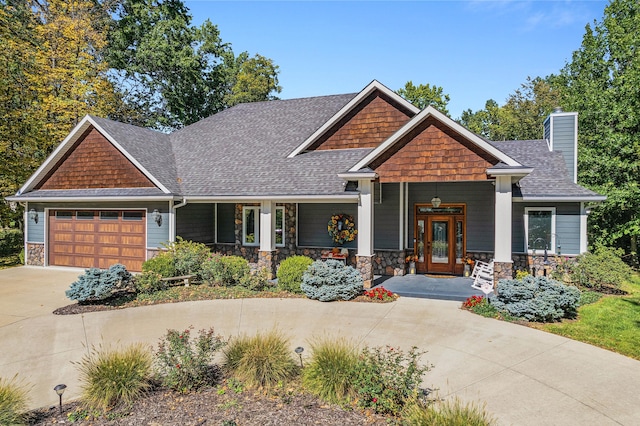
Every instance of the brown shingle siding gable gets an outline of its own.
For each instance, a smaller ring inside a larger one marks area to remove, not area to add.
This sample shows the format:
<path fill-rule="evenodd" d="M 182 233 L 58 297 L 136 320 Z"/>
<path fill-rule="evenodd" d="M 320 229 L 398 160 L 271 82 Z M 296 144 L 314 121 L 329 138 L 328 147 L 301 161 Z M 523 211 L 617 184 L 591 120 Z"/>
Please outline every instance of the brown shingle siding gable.
<path fill-rule="evenodd" d="M 380 177 L 380 182 L 419 182 L 442 181 L 478 181 L 487 179 L 486 169 L 498 163 L 498 161 L 435 119 L 429 118 L 414 129 L 385 154 L 375 160 L 370 166 Z"/>
<path fill-rule="evenodd" d="M 83 135 L 69 152 L 36 189 L 77 189 L 100 188 L 123 188 L 154 187 L 154 184 L 96 129 L 90 128 Z"/>
<path fill-rule="evenodd" d="M 344 117 L 321 138 L 308 148 L 308 150 L 326 150 L 337 149 L 370 148 L 376 147 L 390 136 L 409 120 L 414 115 L 378 91 L 375 91 L 361 102 L 361 104 Z"/>

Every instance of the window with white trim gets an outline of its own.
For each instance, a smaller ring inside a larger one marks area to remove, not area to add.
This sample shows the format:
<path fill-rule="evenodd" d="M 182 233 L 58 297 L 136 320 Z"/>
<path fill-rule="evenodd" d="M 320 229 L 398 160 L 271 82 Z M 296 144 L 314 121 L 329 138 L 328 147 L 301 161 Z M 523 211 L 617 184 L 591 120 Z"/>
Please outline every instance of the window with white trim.
<path fill-rule="evenodd" d="M 555 254 L 556 241 L 556 211 L 555 207 L 526 207 L 524 217 L 526 237 L 526 248 L 529 253 L 533 253 L 534 251 L 541 252 L 546 248 L 548 253 Z"/>
<path fill-rule="evenodd" d="M 256 206 L 245 206 L 243 209 L 243 245 L 250 246 L 258 246 L 260 243 L 260 207 Z M 283 247 L 285 244 L 285 229 L 284 224 L 285 210 L 283 206 L 279 206 L 275 208 L 276 221 L 275 230 L 275 243 L 276 247 Z"/>

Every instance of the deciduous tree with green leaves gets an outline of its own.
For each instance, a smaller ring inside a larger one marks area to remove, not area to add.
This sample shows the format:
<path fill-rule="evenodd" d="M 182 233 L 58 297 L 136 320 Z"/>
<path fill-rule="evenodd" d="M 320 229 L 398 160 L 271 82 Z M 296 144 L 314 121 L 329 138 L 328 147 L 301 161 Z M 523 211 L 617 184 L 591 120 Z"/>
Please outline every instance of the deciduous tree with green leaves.
<path fill-rule="evenodd" d="M 443 87 L 427 84 L 415 86 L 412 81 L 408 81 L 403 88 L 399 89 L 395 92 L 413 104 L 421 109 L 423 109 L 430 105 L 448 116 L 449 115 L 448 106 L 450 99 L 449 95 L 444 93 Z"/>

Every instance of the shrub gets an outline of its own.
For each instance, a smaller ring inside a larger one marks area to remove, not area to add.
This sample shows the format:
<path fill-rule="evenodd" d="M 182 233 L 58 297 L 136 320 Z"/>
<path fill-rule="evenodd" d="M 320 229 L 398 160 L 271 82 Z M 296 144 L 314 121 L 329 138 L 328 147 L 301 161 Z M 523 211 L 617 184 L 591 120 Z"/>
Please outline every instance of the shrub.
<path fill-rule="evenodd" d="M 202 266 L 211 253 L 207 246 L 201 243 L 185 240 L 178 236 L 176 241 L 170 244 L 164 246 L 174 261 L 175 275 L 178 276 L 195 274 L 197 279 L 202 280 Z"/>
<path fill-rule="evenodd" d="M 285 259 L 281 262 L 277 272 L 278 283 L 278 287 L 282 290 L 288 291 L 294 293 L 302 293 L 301 286 L 303 274 L 313 262 L 313 261 L 310 257 L 297 255 Z"/>
<path fill-rule="evenodd" d="M 411 397 L 417 398 L 421 393 L 420 388 L 422 377 L 431 367 L 427 365 L 420 365 L 418 361 L 423 352 L 419 352 L 416 346 L 406 353 L 399 349 L 388 346 L 383 348 L 379 347 L 371 349 L 365 347 L 360 354 L 356 368 L 356 372 L 353 382 L 353 386 L 359 406 L 372 409 L 379 413 L 398 416 Z"/>
<path fill-rule="evenodd" d="M 0 425 L 18 425 L 25 424 L 24 414 L 27 409 L 27 392 L 26 388 L 17 382 L 17 375 L 10 380 L 0 378 Z"/>
<path fill-rule="evenodd" d="M 140 293 L 144 293 L 148 294 L 167 289 L 169 287 L 167 282 L 162 280 L 162 275 L 153 271 L 146 271 L 141 274 L 134 277 L 133 282 L 135 290 Z"/>
<path fill-rule="evenodd" d="M 213 364 L 213 359 L 217 351 L 226 345 L 226 341 L 220 336 L 215 334 L 211 327 L 209 330 L 200 330 L 197 338 L 192 342 L 191 337 L 191 329 L 187 329 L 181 332 L 174 330 L 168 330 L 166 336 L 162 338 L 158 346 L 158 350 L 155 356 L 155 364 L 163 384 L 167 387 L 184 393 L 214 384 L 218 381 L 220 377 L 218 368 Z"/>
<path fill-rule="evenodd" d="M 472 310 L 472 308 L 485 302 L 485 298 L 483 296 L 479 296 L 473 295 L 465 300 L 462 304 L 462 308 Z"/>
<path fill-rule="evenodd" d="M 364 296 L 370 299 L 384 302 L 395 301 L 398 297 L 398 295 L 386 289 L 382 286 L 376 287 L 372 289 L 364 291 Z"/>
<path fill-rule="evenodd" d="M 521 280 L 530 274 L 528 271 L 524 270 L 517 270 L 516 272 L 515 279 L 517 280 Z"/>
<path fill-rule="evenodd" d="M 270 285 L 270 272 L 266 268 L 262 268 L 255 271 L 252 271 L 242 276 L 239 282 L 239 285 L 253 291 L 262 291 Z"/>
<path fill-rule="evenodd" d="M 90 410 L 100 410 L 105 412 L 114 408 L 124 407 L 128 408 L 149 389 L 152 370 L 152 356 L 147 347 L 141 344 L 134 344 L 118 350 L 94 348 L 77 363 L 80 374 L 80 380 L 82 384 L 81 402 Z"/>
<path fill-rule="evenodd" d="M 301 288 L 304 293 L 311 299 L 322 301 L 331 301 L 340 299 L 345 300 L 350 300 L 363 293 L 363 279 L 359 272 L 351 266 L 344 266 L 342 262 L 336 260 L 318 261 L 312 263 L 304 273 Z"/>
<path fill-rule="evenodd" d="M 583 287 L 590 288 L 599 291 L 609 288 L 619 288 L 622 282 L 630 280 L 632 273 L 632 269 L 625 263 L 621 260 L 620 256 L 623 252 L 622 249 L 616 249 L 599 246 L 592 252 L 583 253 L 577 257 L 575 262 L 570 268 L 570 276 L 573 283 Z"/>
<path fill-rule="evenodd" d="M 252 337 L 242 336 L 232 340 L 224 351 L 225 359 L 224 365 L 226 370 L 239 380 L 245 383 L 248 387 L 271 388 L 294 377 L 298 370 L 297 366 L 292 357 L 293 352 L 290 348 L 289 341 L 276 331 L 272 331 L 265 334 L 259 333 Z"/>
<path fill-rule="evenodd" d="M 303 371 L 303 384 L 310 392 L 326 401 L 337 404 L 346 403 L 353 396 L 353 377 L 355 373 L 358 360 L 358 352 L 356 346 L 344 339 L 334 340 L 325 338 L 311 343 L 312 358 Z"/>
<path fill-rule="evenodd" d="M 24 246 L 24 239 L 23 232 L 18 229 L 5 229 L 0 231 L 0 256 L 6 256 L 15 254 L 19 253 Z"/>
<path fill-rule="evenodd" d="M 602 298 L 602 294 L 597 292 L 591 291 L 582 291 L 580 297 L 580 301 L 579 306 L 583 306 L 594 303 L 598 301 Z"/>
<path fill-rule="evenodd" d="M 153 272 L 165 278 L 170 277 L 176 276 L 175 269 L 175 260 L 172 253 L 163 251 L 156 254 L 153 258 L 149 259 L 142 264 L 142 273 Z"/>
<path fill-rule="evenodd" d="M 408 404 L 402 414 L 403 424 L 414 426 L 432 425 L 433 426 L 491 426 L 496 424 L 496 420 L 486 412 L 485 408 L 472 403 L 470 404 L 464 404 L 457 398 L 452 401 L 423 403 L 417 402 Z"/>
<path fill-rule="evenodd" d="M 497 296 L 491 298 L 491 304 L 499 310 L 506 311 L 511 315 L 531 321 L 549 322 L 559 320 L 564 317 L 570 318 L 575 317 L 580 297 L 580 292 L 575 286 L 568 286 L 543 276 L 539 277 L 528 276 L 521 280 L 500 280 L 497 286 Z"/>
<path fill-rule="evenodd" d="M 244 277 L 250 273 L 250 267 L 247 260 L 238 256 L 225 256 L 218 254 L 214 254 L 207 257 L 202 266 L 202 275 L 204 280 L 210 283 L 214 283 L 229 286 L 239 285 Z"/>
<path fill-rule="evenodd" d="M 85 270 L 85 274 L 78 277 L 78 280 L 71 284 L 70 289 L 65 293 L 68 298 L 82 303 L 82 302 L 105 299 L 111 296 L 115 290 L 123 289 L 130 284 L 132 276 L 122 264 L 114 264 L 106 270 L 102 270 L 97 268 L 92 268 Z"/>

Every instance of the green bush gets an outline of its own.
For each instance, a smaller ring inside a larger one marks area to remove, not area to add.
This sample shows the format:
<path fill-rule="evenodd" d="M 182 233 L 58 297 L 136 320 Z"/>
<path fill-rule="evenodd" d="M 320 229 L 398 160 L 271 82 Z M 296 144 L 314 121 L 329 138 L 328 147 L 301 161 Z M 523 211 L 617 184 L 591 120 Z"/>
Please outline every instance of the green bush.
<path fill-rule="evenodd" d="M 250 267 L 247 260 L 238 256 L 225 256 L 218 254 L 214 254 L 207 257 L 202 266 L 202 275 L 204 280 L 210 283 L 229 286 L 239 285 L 244 277 L 250 273 Z"/>
<path fill-rule="evenodd" d="M 283 290 L 295 293 L 302 293 L 301 286 L 303 274 L 313 262 L 313 261 L 310 257 L 297 255 L 287 258 L 281 262 L 277 272 L 278 283 L 278 287 Z"/>
<path fill-rule="evenodd" d="M 242 336 L 232 340 L 228 346 L 223 350 L 225 357 L 224 365 L 226 370 L 248 387 L 268 389 L 292 379 L 299 370 L 292 356 L 293 352 L 290 348 L 289 342 L 279 331 L 272 331 L 264 334 L 259 333 L 252 337 Z"/>
<path fill-rule="evenodd" d="M 239 285 L 253 291 L 261 291 L 270 286 L 270 273 L 266 268 L 262 268 L 255 271 L 252 271 L 242 276 L 239 282 Z"/>
<path fill-rule="evenodd" d="M 582 291 L 580 297 L 580 306 L 583 306 L 594 303 L 598 301 L 602 298 L 602 294 L 594 291 Z"/>
<path fill-rule="evenodd" d="M 207 260 L 211 253 L 208 247 L 204 244 L 185 240 L 178 236 L 176 241 L 170 244 L 164 246 L 174 261 L 175 276 L 190 275 L 195 275 L 197 280 L 202 280 L 202 265 Z"/>
<path fill-rule="evenodd" d="M 175 269 L 175 260 L 173 254 L 170 252 L 162 251 L 155 255 L 153 258 L 149 259 L 142 264 L 142 273 L 153 272 L 159 275 L 164 278 L 172 277 L 176 276 Z"/>
<path fill-rule="evenodd" d="M 568 286 L 544 276 L 538 277 L 528 276 L 521 280 L 500 280 L 497 286 L 497 295 L 490 299 L 490 303 L 498 310 L 507 312 L 514 317 L 534 321 L 546 322 L 559 320 L 563 318 L 572 318 L 576 316 L 580 298 L 580 292 L 575 286 Z"/>
<path fill-rule="evenodd" d="M 575 262 L 570 268 L 570 276 L 573 283 L 583 287 L 601 291 L 610 288 L 618 289 L 624 281 L 630 280 L 632 273 L 632 269 L 625 263 L 621 260 L 620 256 L 623 252 L 622 249 L 615 249 L 602 246 L 598 246 L 593 252 L 589 252 L 582 254 L 577 257 Z"/>
<path fill-rule="evenodd" d="M 423 352 L 419 352 L 416 347 L 412 347 L 410 351 L 406 353 L 398 348 L 388 346 L 370 349 L 366 347 L 362 350 L 357 364 L 355 376 L 353 380 L 353 385 L 359 407 L 372 409 L 378 413 L 398 416 L 411 397 L 416 398 L 422 394 L 420 387 L 423 375 L 431 368 L 427 365 L 420 365 L 419 359 Z"/>
<path fill-rule="evenodd" d="M 350 266 L 345 266 L 341 261 L 333 260 L 323 261 L 319 260 L 312 263 L 304 273 L 301 289 L 309 298 L 321 301 L 350 300 L 363 293 L 363 278 L 357 270 Z"/>
<path fill-rule="evenodd" d="M 151 271 L 146 271 L 141 274 L 134 277 L 133 282 L 134 287 L 136 292 L 140 293 L 149 294 L 169 288 L 168 281 L 162 281 L 163 276 L 157 272 Z"/>
<path fill-rule="evenodd" d="M 85 270 L 85 274 L 78 277 L 78 280 L 72 283 L 69 289 L 65 293 L 69 299 L 76 300 L 81 303 L 91 301 L 102 300 L 111 297 L 115 291 L 124 289 L 131 284 L 132 275 L 126 269 L 122 264 L 115 264 L 105 270 L 96 268 L 92 268 Z"/>
<path fill-rule="evenodd" d="M 0 378 L 0 425 L 20 425 L 25 424 L 24 414 L 27 410 L 27 389 L 23 386 L 17 383 L 17 375 L 10 380 Z"/>
<path fill-rule="evenodd" d="M 328 402 L 339 404 L 346 404 L 353 395 L 353 379 L 358 361 L 358 351 L 356 346 L 344 339 L 331 339 L 325 338 L 311 343 L 312 358 L 303 371 L 303 384 L 311 393 Z"/>
<path fill-rule="evenodd" d="M 473 404 L 464 404 L 457 398 L 452 401 L 440 402 L 414 402 L 407 405 L 402 414 L 402 424 L 410 426 L 491 426 L 496 424 L 496 420 L 490 415 L 486 411 L 484 407 Z"/>
<path fill-rule="evenodd" d="M 215 334 L 212 327 L 208 330 L 200 330 L 197 338 L 192 342 L 191 337 L 191 329 L 187 329 L 181 332 L 174 330 L 168 330 L 166 336 L 161 339 L 155 358 L 156 367 L 162 382 L 165 386 L 177 391 L 184 393 L 216 384 L 220 377 L 219 370 L 213 361 L 217 351 L 226 345 L 226 341 L 220 336 Z"/>
<path fill-rule="evenodd" d="M 20 252 L 24 247 L 24 236 L 22 231 L 18 229 L 5 229 L 0 231 L 0 256 L 6 256 L 16 254 Z"/>
<path fill-rule="evenodd" d="M 76 363 L 80 373 L 80 380 L 82 384 L 82 390 L 81 401 L 86 408 L 92 411 L 100 410 L 104 413 L 115 408 L 128 408 L 149 389 L 152 372 L 152 356 L 147 347 L 141 344 L 132 344 L 120 350 L 105 349 L 101 347 L 92 349 L 89 354 L 84 356 L 80 362 Z"/>

